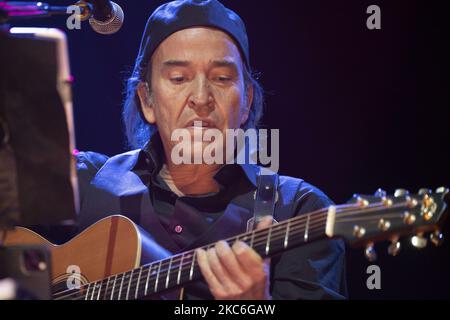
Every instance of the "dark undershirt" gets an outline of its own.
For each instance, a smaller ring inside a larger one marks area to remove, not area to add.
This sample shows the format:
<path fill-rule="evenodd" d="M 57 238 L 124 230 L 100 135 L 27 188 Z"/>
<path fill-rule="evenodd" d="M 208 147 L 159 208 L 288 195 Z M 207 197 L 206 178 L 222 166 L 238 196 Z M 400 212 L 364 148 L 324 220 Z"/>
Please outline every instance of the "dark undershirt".
<path fill-rule="evenodd" d="M 152 175 L 151 184 L 151 189 L 152 203 L 161 223 L 166 229 L 180 248 L 185 248 L 207 230 L 209 226 L 215 222 L 224 212 L 228 204 L 236 197 L 241 194 L 247 193 L 251 188 L 250 184 L 242 170 L 239 166 L 228 165 L 221 168 L 216 176 L 216 180 L 220 183 L 220 192 L 197 196 L 177 196 L 159 175 Z M 188 219 L 181 216 L 174 217 L 175 208 L 182 203 L 190 206 L 196 209 L 194 219 L 191 214 Z M 221 179 L 221 177 L 226 177 L 226 179 Z"/>

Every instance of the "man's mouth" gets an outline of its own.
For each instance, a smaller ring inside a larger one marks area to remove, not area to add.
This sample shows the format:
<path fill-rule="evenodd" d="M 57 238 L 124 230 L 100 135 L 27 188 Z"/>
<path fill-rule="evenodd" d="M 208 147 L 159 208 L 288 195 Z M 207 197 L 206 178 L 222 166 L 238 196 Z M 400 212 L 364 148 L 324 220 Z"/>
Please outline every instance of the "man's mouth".
<path fill-rule="evenodd" d="M 207 119 L 195 119 L 191 121 L 186 125 L 186 128 L 205 129 L 207 129 L 216 128 L 216 124 L 211 120 Z"/>

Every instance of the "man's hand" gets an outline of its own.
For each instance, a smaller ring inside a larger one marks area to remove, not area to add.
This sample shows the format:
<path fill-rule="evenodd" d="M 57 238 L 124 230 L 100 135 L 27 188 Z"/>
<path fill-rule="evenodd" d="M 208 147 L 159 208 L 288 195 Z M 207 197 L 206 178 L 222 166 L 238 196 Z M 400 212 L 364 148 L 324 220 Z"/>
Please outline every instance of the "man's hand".
<path fill-rule="evenodd" d="M 236 300 L 240 299 L 247 300 L 259 300 L 270 299 L 269 289 L 270 269 L 270 259 L 264 260 L 251 248 L 243 242 L 239 241 L 234 243 L 231 248 L 226 241 L 219 241 L 214 247 L 206 251 L 202 249 L 197 249 L 196 253 L 199 266 L 213 296 L 219 300 Z M 257 229 L 265 228 L 272 224 L 272 217 L 265 217 L 258 225 Z"/>

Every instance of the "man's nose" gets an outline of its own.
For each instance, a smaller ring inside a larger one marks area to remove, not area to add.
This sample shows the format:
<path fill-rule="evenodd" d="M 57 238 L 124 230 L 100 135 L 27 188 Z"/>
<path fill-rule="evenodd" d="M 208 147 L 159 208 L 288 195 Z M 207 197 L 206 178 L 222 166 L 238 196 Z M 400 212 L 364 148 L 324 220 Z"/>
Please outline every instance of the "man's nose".
<path fill-rule="evenodd" d="M 213 104 L 213 97 L 212 92 L 209 81 L 206 77 L 202 77 L 198 76 L 193 83 L 193 87 L 188 101 L 189 107 L 193 108 L 197 113 L 205 112 L 205 111 L 209 113 L 214 107 Z"/>

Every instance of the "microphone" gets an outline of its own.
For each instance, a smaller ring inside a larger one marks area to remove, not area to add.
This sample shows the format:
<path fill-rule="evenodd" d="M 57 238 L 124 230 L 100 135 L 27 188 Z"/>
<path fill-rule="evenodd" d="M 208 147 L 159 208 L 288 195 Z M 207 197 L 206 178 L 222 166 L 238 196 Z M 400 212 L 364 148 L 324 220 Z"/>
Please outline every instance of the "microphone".
<path fill-rule="evenodd" d="M 120 30 L 123 24 L 124 20 L 124 14 L 122 9 L 119 5 L 114 2 L 107 0 L 81 0 L 77 4 L 85 2 L 92 5 L 93 9 L 92 14 L 93 16 L 89 19 L 89 23 L 95 32 L 102 34 L 107 35 L 115 33 Z"/>
<path fill-rule="evenodd" d="M 89 18 L 89 22 L 94 31 L 98 33 L 107 35 L 115 33 L 121 28 L 124 20 L 124 14 L 122 8 L 117 4 L 108 0 L 82 0 L 74 4 L 82 10 L 80 18 L 83 21 Z M 8 1 L 4 2 L 0 0 L 0 24 L 4 23 L 10 20 L 27 19 L 47 17 L 55 15 L 66 15 L 68 6 L 52 6 L 46 3 L 38 2 L 30 2 Z"/>

